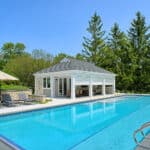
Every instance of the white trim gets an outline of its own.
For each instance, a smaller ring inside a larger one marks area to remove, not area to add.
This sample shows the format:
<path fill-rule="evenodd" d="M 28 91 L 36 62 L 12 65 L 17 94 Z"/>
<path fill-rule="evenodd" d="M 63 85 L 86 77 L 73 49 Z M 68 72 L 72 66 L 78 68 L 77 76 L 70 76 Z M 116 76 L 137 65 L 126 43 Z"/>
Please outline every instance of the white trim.
<path fill-rule="evenodd" d="M 55 75 L 58 74 L 58 75 L 61 74 L 61 75 L 64 74 L 69 74 L 67 73 L 71 74 L 78 73 L 79 74 L 81 72 L 90 74 L 89 73 L 96 74 L 100 75 L 98 74 L 112 76 L 116 76 L 116 74 L 112 73 L 102 73 L 89 71 L 77 70 L 67 70 L 65 71 L 52 72 L 44 73 L 36 73 L 32 75 L 36 76 L 40 75 L 41 76 L 42 75 L 43 76 L 51 74 Z"/>
<path fill-rule="evenodd" d="M 54 96 L 55 86 L 54 81 L 54 77 L 52 76 L 50 76 L 50 89 L 52 99 Z"/>
<path fill-rule="evenodd" d="M 34 82 L 34 94 L 37 95 L 37 89 L 35 88 L 39 87 L 37 85 L 37 79 L 38 81 L 37 77 L 35 77 Z"/>
<path fill-rule="evenodd" d="M 77 84 L 75 81 L 75 85 L 90 85 L 90 82 L 79 82 L 81 83 L 77 82 Z"/>
<path fill-rule="evenodd" d="M 71 98 L 74 99 L 75 99 L 75 79 L 72 75 L 71 80 Z"/>
<path fill-rule="evenodd" d="M 106 88 L 105 84 L 106 86 L 105 82 L 105 78 L 103 81 L 102 89 L 102 93 L 105 97 L 106 93 Z"/>
<path fill-rule="evenodd" d="M 93 95 L 93 89 L 92 80 L 92 76 L 90 76 L 90 80 L 89 91 L 89 96 L 92 97 Z"/>
<path fill-rule="evenodd" d="M 70 89 L 71 91 L 70 86 L 70 78 L 66 78 L 67 82 L 66 88 L 67 92 L 66 90 L 67 94 L 66 92 L 67 96 L 69 93 L 68 94 L 69 90 L 71 93 Z"/>
<path fill-rule="evenodd" d="M 114 79 L 113 88 L 113 94 L 115 94 L 116 90 L 116 84 Z"/>

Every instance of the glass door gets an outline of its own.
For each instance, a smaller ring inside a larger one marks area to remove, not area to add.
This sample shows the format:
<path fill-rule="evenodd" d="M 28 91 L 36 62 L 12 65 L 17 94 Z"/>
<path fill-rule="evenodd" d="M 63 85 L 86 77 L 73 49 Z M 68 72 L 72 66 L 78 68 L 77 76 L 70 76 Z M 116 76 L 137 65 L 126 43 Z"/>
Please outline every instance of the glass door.
<path fill-rule="evenodd" d="M 67 79 L 65 78 L 59 78 L 58 81 L 58 96 L 61 97 L 66 96 L 67 92 Z"/>
<path fill-rule="evenodd" d="M 63 92 L 64 94 L 63 87 L 63 79 L 61 78 L 59 78 L 59 93 L 58 91 L 59 95 L 59 96 L 63 96 L 64 95 Z"/>

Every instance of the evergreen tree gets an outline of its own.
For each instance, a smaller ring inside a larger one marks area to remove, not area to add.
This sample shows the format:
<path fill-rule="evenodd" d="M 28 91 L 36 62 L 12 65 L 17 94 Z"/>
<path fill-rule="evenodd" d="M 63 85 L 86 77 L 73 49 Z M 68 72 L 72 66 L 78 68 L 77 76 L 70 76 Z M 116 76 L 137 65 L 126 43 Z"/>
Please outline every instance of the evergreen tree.
<path fill-rule="evenodd" d="M 123 56 L 121 56 L 126 54 L 127 46 L 127 39 L 125 34 L 123 33 L 125 32 L 121 32 L 121 31 L 118 24 L 116 22 L 113 27 L 112 26 L 111 31 L 109 35 L 110 35 L 108 41 L 108 45 L 111 50 L 113 54 L 112 62 L 111 66 L 112 64 L 112 68 L 114 68 L 114 72 L 117 73 L 121 74 L 121 64 L 123 60 Z"/>
<path fill-rule="evenodd" d="M 96 12 L 92 17 L 90 21 L 89 22 L 89 28 L 88 26 L 87 30 L 90 35 L 90 37 L 82 37 L 84 38 L 82 54 L 84 58 L 88 61 L 92 62 L 96 64 L 98 64 L 100 60 L 100 54 L 102 50 L 103 50 L 105 46 L 104 37 L 105 32 L 102 29 L 103 25 L 100 17 Z"/>
<path fill-rule="evenodd" d="M 147 90 L 147 86 L 150 85 L 150 80 L 149 82 L 150 74 L 148 68 L 149 70 L 149 54 L 150 48 L 149 50 L 150 38 L 150 31 L 149 33 L 150 26 L 147 26 L 146 24 L 145 17 L 139 12 L 136 13 L 136 18 L 132 21 L 131 26 L 128 32 L 128 34 L 132 50 L 134 52 L 134 56 L 136 64 L 136 67 L 134 75 L 134 82 L 135 88 L 134 90 L 142 92 L 145 87 Z M 150 91 L 150 87 L 148 90 Z"/>
<path fill-rule="evenodd" d="M 131 50 L 130 52 L 130 48 L 128 39 L 124 32 L 121 31 L 118 24 L 116 22 L 113 27 L 112 26 L 110 34 L 108 41 L 108 45 L 113 54 L 112 55 L 112 63 L 110 63 L 112 69 L 114 70 L 111 70 L 117 74 L 117 88 L 121 90 L 128 90 L 130 89 L 133 82 L 133 71 L 134 69 L 132 65 L 131 65 L 133 60 L 132 59 L 133 54 Z"/>
<path fill-rule="evenodd" d="M 130 41 L 132 47 L 135 53 L 140 56 L 144 56 L 146 54 L 149 43 L 150 35 L 149 31 L 150 27 L 146 25 L 145 17 L 139 12 L 136 13 L 136 18 L 132 20 L 131 26 L 128 32 L 128 34 Z"/>

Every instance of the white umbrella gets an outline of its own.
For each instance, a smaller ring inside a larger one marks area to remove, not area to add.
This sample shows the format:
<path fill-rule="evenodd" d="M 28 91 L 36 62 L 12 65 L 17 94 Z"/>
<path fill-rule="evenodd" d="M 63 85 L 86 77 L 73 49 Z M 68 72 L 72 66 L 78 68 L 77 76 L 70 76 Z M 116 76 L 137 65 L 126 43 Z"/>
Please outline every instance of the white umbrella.
<path fill-rule="evenodd" d="M 18 80 L 18 79 L 8 74 L 1 71 L 0 72 L 0 81 L 11 80 Z"/>
<path fill-rule="evenodd" d="M 1 99 L 1 81 L 12 80 L 18 80 L 18 79 L 4 72 L 0 71 L 0 101 Z"/>

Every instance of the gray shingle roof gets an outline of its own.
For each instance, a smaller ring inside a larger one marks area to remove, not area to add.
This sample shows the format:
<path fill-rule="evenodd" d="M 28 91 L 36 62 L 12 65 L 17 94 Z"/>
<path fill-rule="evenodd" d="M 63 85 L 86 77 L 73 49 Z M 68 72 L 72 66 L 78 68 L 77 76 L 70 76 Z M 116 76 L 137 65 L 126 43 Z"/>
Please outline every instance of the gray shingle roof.
<path fill-rule="evenodd" d="M 102 73 L 113 74 L 113 73 L 106 70 L 100 67 L 98 67 L 91 63 L 84 61 L 77 60 L 72 58 L 66 58 L 64 59 L 59 63 L 51 67 L 38 71 L 37 73 L 41 73 L 56 72 L 62 71 L 73 70 L 79 70 L 86 71 L 95 72 Z"/>

